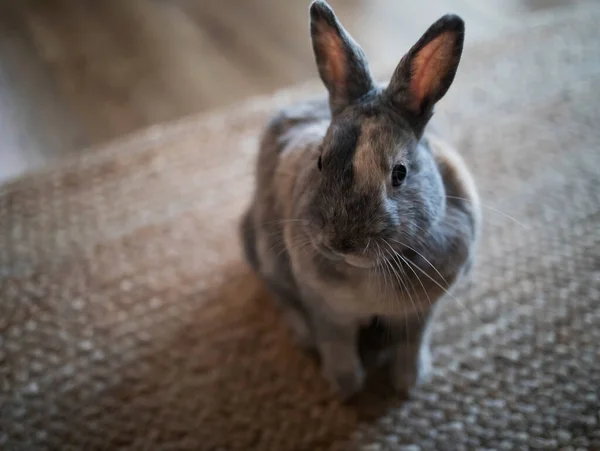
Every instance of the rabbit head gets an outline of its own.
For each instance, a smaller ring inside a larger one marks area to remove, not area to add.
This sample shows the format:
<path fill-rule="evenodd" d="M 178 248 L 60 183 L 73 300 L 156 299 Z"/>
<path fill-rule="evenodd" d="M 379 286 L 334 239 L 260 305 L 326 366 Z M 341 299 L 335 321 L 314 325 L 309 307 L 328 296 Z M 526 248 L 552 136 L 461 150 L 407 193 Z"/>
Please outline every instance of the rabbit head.
<path fill-rule="evenodd" d="M 331 122 L 320 147 L 318 158 L 310 162 L 310 189 L 305 189 L 298 202 L 306 222 L 306 230 L 313 244 L 321 254 L 333 259 L 342 259 L 354 266 L 369 267 L 377 263 L 385 246 L 414 246 L 426 239 L 429 229 L 444 215 L 445 199 L 443 183 L 433 156 L 426 146 L 419 144 L 425 127 L 432 115 L 435 103 L 443 97 L 453 81 L 461 55 L 464 37 L 464 23 L 458 16 L 447 15 L 435 22 L 401 60 L 386 87 L 380 87 L 373 80 L 364 53 L 340 23 L 327 3 L 318 0 L 312 3 L 310 10 L 312 42 L 319 74 L 329 93 Z"/>

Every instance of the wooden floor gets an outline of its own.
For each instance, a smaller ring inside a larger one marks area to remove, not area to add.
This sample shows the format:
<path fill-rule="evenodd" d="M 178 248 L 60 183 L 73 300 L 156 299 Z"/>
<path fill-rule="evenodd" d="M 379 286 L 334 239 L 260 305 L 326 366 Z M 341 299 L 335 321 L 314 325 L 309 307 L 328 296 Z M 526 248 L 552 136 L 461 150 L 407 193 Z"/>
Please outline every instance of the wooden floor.
<path fill-rule="evenodd" d="M 66 154 L 79 151 L 148 125 L 231 104 L 257 94 L 263 94 L 316 76 L 308 34 L 308 0 L 0 0 L 0 182 Z M 371 60 L 398 58 L 431 22 L 444 12 L 460 13 L 467 23 L 469 43 L 497 36 L 518 22 L 587 0 L 330 0 L 345 25 L 361 44 Z"/>

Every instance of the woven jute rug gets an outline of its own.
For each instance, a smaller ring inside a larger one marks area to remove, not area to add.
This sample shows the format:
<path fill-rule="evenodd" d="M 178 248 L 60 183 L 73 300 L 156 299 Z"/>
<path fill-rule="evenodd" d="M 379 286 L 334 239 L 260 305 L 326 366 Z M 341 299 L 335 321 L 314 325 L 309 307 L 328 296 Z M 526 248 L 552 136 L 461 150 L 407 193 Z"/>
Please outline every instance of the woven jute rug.
<path fill-rule="evenodd" d="M 466 51 L 455 85 L 442 104 L 457 146 L 474 172 L 484 203 L 485 219 L 477 264 L 468 282 L 456 288 L 437 319 L 434 337 L 434 379 L 415 391 L 408 401 L 397 398 L 381 384 L 374 384 L 352 405 L 343 405 L 331 394 L 314 361 L 297 348 L 267 294 L 242 261 L 237 234 L 237 222 L 251 194 L 258 135 L 270 115 L 282 105 L 321 89 L 318 83 L 253 101 L 230 110 L 153 128 L 100 149 L 96 149 L 0 188 L 0 450 L 74 449 L 197 450 L 464 449 L 600 449 L 600 16 L 600 5 L 591 4 L 584 12 L 573 10 L 549 22 Z"/>

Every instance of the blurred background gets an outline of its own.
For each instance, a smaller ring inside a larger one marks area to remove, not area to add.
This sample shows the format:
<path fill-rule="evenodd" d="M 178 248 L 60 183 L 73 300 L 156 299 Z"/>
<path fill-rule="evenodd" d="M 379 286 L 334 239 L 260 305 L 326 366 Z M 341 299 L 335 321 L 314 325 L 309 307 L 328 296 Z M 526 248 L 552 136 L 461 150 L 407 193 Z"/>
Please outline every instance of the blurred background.
<path fill-rule="evenodd" d="M 191 114 L 228 106 L 252 96 L 263 94 L 316 77 L 308 31 L 308 0 L 0 0 L 0 183 L 71 153 L 82 151 L 138 129 Z M 561 8 L 581 7 L 596 0 L 330 0 L 331 4 L 344 24 L 365 50 L 375 70 L 397 60 L 436 18 L 447 12 L 459 13 L 467 22 L 467 44 L 495 37 L 526 21 L 533 24 Z"/>

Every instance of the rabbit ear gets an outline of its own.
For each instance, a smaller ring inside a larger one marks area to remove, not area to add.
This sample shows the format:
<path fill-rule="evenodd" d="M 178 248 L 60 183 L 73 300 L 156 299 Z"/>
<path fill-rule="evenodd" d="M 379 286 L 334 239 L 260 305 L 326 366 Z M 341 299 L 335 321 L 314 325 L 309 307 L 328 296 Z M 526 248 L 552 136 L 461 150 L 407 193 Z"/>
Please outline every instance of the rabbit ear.
<path fill-rule="evenodd" d="M 337 19 L 334 12 L 325 1 L 317 0 L 311 4 L 310 11 L 311 22 L 310 26 L 313 48 L 320 76 L 329 92 L 330 109 L 334 113 L 368 93 L 374 86 L 366 58 L 362 50 Z"/>
<path fill-rule="evenodd" d="M 456 15 L 446 15 L 434 23 L 402 59 L 396 69 L 386 90 L 394 104 L 415 115 L 420 119 L 428 120 L 432 113 L 434 104 L 444 96 L 452 83 L 461 57 L 464 39 L 464 21 Z"/>

